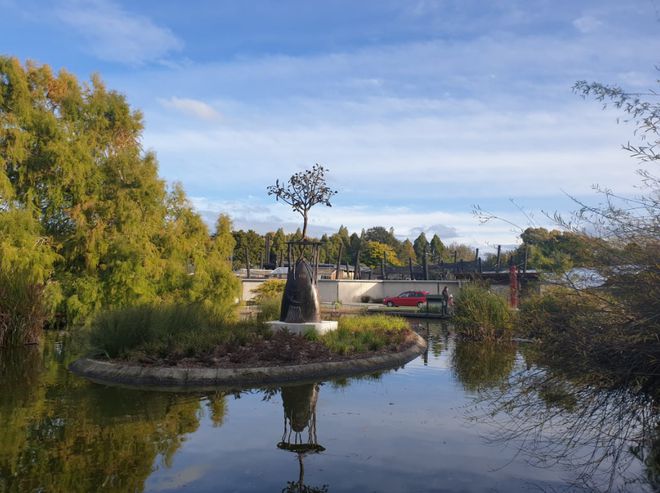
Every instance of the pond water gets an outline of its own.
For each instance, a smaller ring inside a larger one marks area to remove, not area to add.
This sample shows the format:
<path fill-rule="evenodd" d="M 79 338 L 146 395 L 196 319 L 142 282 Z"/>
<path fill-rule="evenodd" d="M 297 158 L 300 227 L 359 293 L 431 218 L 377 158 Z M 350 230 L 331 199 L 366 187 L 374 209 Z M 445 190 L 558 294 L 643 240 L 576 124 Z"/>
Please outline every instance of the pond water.
<path fill-rule="evenodd" d="M 0 492 L 42 491 L 46 492 L 137 491 L 168 492 L 294 492 L 416 492 L 619 491 L 653 491 L 658 485 L 658 426 L 651 404 L 624 391 L 607 392 L 576 386 L 531 365 L 522 348 L 455 342 L 443 325 L 416 322 L 418 332 L 429 339 L 429 352 L 399 369 L 368 376 L 279 388 L 181 394 L 123 389 L 93 384 L 69 373 L 65 368 L 77 352 L 64 334 L 50 334 L 42 347 L 0 354 Z"/>

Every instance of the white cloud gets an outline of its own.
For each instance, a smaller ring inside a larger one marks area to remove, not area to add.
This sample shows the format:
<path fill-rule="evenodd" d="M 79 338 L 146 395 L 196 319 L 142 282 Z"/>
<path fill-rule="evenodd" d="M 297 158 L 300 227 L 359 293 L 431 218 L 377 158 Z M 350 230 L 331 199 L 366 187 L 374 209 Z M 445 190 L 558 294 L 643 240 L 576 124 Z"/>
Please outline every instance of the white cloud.
<path fill-rule="evenodd" d="M 579 31 L 584 34 L 588 34 L 593 32 L 599 29 L 603 24 L 602 22 L 593 16 L 586 15 L 581 17 L 574 20 L 573 23 L 574 27 Z"/>
<path fill-rule="evenodd" d="M 221 188 L 231 182 L 234 189 L 250 187 L 260 191 L 277 177 L 285 177 L 317 161 L 330 168 L 333 182 L 354 199 L 375 199 L 384 189 L 391 200 L 469 197 L 474 201 L 487 197 L 544 196 L 557 195 L 562 190 L 577 194 L 590 193 L 593 182 L 615 187 L 622 192 L 630 190 L 637 181 L 618 143 L 625 141 L 629 130 L 604 117 L 599 108 L 583 109 L 560 107 L 552 111 L 518 111 L 505 114 L 484 108 L 470 109 L 473 103 L 446 105 L 447 110 L 432 116 L 417 115 L 420 101 L 410 101 L 411 111 L 391 120 L 376 114 L 381 101 L 373 99 L 364 113 L 352 104 L 350 124 L 341 115 L 348 110 L 337 103 L 338 118 L 318 107 L 316 123 L 297 123 L 296 115 L 314 111 L 308 102 L 303 108 L 289 101 L 292 114 L 284 120 L 281 112 L 273 121 L 265 115 L 232 115 L 240 124 L 206 126 L 202 128 L 182 126 L 180 122 L 166 130 L 147 130 L 144 143 L 177 165 L 171 170 L 163 159 L 163 172 L 185 170 L 186 175 L 171 178 Z M 398 101 L 395 106 L 402 108 L 406 102 Z"/>
<path fill-rule="evenodd" d="M 505 225 L 480 227 L 469 212 L 475 203 L 510 214 L 509 198 L 536 201 L 534 205 L 564 212 L 571 207 L 563 193 L 593 198 L 592 184 L 598 183 L 624 193 L 633 191 L 635 162 L 619 149 L 632 135 L 631 126 L 616 125 L 614 113 L 603 113 L 597 103 L 583 101 L 569 89 L 578 78 L 620 84 L 646 64 L 651 69 L 660 42 L 637 32 L 613 41 L 601 29 L 592 36 L 500 33 L 458 41 L 444 39 L 395 45 L 361 47 L 352 52 L 299 56 L 267 56 L 188 66 L 182 70 L 151 71 L 121 81 L 121 86 L 147 100 L 145 145 L 157 151 L 165 178 L 182 181 L 191 194 L 215 201 L 224 196 L 235 202 L 223 210 L 234 216 L 240 227 L 273 228 L 280 224 L 294 229 L 299 220 L 275 208 L 263 213 L 243 211 L 249 193 L 260 197 L 249 203 L 267 204 L 264 187 L 318 161 L 331 169 L 332 186 L 340 190 L 336 207 L 320 213 L 312 225 L 318 231 L 349 223 L 357 230 L 375 225 L 394 226 L 398 234 L 409 235 L 414 227 L 429 231 L 439 224 L 459 240 L 477 245 L 515 242 L 516 233 Z M 222 115 L 222 124 L 182 121 L 154 105 L 154 87 L 166 94 L 192 94 L 212 103 Z M 440 216 L 442 211 L 466 211 L 465 215 Z M 405 211 L 397 208 L 401 203 L 411 207 Z M 607 64 L 602 61 L 604 51 L 608 54 Z"/>
<path fill-rule="evenodd" d="M 211 106 L 203 101 L 187 98 L 170 97 L 172 98 L 159 100 L 162 105 L 167 108 L 173 108 L 187 115 L 195 117 L 204 120 L 214 120 L 219 118 L 219 113 Z"/>
<path fill-rule="evenodd" d="M 110 0 L 95 0 L 87 2 L 76 0 L 70 0 L 61 5 L 56 11 L 57 18 L 80 33 L 88 43 L 87 48 L 95 55 L 104 60 L 135 65 L 139 65 L 162 58 L 171 52 L 180 50 L 183 44 L 169 29 L 155 25 L 151 20 L 143 16 L 127 12 Z"/>
<path fill-rule="evenodd" d="M 362 229 L 377 226 L 392 227 L 397 237 L 415 239 L 422 230 L 430 238 L 436 232 L 445 243 L 459 242 L 479 247 L 485 252 L 499 244 L 514 244 L 521 231 L 502 221 L 493 221 L 482 225 L 471 212 L 449 212 L 438 210 L 415 210 L 405 207 L 343 206 L 334 206 L 330 208 L 318 206 L 311 211 L 309 229 L 312 235 L 320 236 L 325 233 L 332 234 L 342 225 L 347 227 L 349 231 L 359 233 Z M 203 197 L 192 197 L 190 201 L 212 227 L 220 212 L 232 217 L 235 229 L 253 229 L 261 233 L 272 231 L 282 227 L 288 232 L 292 232 L 302 225 L 301 217 L 280 203 L 265 204 L 255 199 L 229 201 L 219 201 Z M 495 214 L 523 227 L 529 226 L 528 219 L 518 210 L 504 210 Z M 540 225 L 551 226 L 550 221 L 541 221 Z"/>

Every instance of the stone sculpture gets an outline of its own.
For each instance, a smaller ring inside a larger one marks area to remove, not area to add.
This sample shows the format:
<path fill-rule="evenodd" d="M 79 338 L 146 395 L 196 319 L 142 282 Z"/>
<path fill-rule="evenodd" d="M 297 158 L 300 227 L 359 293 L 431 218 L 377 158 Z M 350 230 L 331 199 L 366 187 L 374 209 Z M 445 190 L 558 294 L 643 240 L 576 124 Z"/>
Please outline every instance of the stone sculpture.
<path fill-rule="evenodd" d="M 300 258 L 294 265 L 289 267 L 286 284 L 282 300 L 280 321 L 290 323 L 320 322 L 320 308 L 315 271 L 317 266 L 313 268 L 305 258 Z"/>

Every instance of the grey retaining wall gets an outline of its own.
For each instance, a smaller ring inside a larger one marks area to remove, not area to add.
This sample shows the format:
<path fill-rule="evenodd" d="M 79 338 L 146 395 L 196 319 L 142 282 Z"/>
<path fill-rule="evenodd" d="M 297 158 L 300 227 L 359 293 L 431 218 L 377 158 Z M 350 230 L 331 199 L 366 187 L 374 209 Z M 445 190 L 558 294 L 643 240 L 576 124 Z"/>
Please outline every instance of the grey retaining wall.
<path fill-rule="evenodd" d="M 410 361 L 425 351 L 427 345 L 425 339 L 414 333 L 415 339 L 413 345 L 401 352 L 373 356 L 343 361 L 314 363 L 300 365 L 248 368 L 189 368 L 167 367 L 148 367 L 108 362 L 84 358 L 75 361 L 69 365 L 69 369 L 75 374 L 99 383 L 132 387 L 171 390 L 203 390 L 221 387 L 241 387 L 255 385 L 264 385 L 324 379 L 335 377 L 342 377 L 398 367 Z"/>

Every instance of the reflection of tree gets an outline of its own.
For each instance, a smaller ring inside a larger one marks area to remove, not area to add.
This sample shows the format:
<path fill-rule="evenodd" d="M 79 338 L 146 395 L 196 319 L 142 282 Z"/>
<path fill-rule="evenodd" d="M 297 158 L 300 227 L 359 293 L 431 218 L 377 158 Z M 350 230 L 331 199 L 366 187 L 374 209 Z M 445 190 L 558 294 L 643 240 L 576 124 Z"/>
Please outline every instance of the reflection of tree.
<path fill-rule="evenodd" d="M 426 320 L 413 326 L 413 329 L 420 335 L 426 339 L 427 343 L 427 347 L 422 356 L 424 365 L 428 365 L 428 357 L 430 351 L 435 358 L 439 358 L 443 349 L 448 343 L 448 338 L 449 334 L 446 322 L 437 323 Z"/>
<path fill-rule="evenodd" d="M 198 426 L 199 399 L 194 396 L 134 391 L 93 385 L 69 374 L 64 367 L 53 359 L 50 353 L 57 348 L 48 340 L 44 349 L 34 348 L 0 355 L 0 423 L 0 492 L 42 491 L 142 491 L 145 479 L 150 475 L 158 456 L 168 466 L 186 434 L 194 431 Z M 214 412 L 224 407 L 215 405 Z"/>
<path fill-rule="evenodd" d="M 457 340 L 452 356 L 452 364 L 456 377 L 467 391 L 478 391 L 497 386 L 505 381 L 512 371 L 514 367 L 516 356 L 516 347 L 509 344 Z"/>
<path fill-rule="evenodd" d="M 569 480 L 577 487 L 598 491 L 627 491 L 650 487 L 654 490 L 660 486 L 659 475 L 660 441 L 657 436 L 660 423 L 652 398 L 630 389 L 598 386 L 592 377 L 588 383 L 583 379 L 569 379 L 558 371 L 532 366 L 512 376 L 506 384 L 482 394 L 484 409 L 475 418 L 491 421 L 497 431 L 489 439 L 497 444 L 506 443 L 516 446 L 529 462 L 540 467 L 560 466 L 575 476 Z M 636 473 L 641 462 L 646 471 L 646 477 Z"/>
<path fill-rule="evenodd" d="M 316 406 L 319 389 L 319 384 L 307 384 L 294 386 L 282 387 L 281 392 L 284 411 L 284 429 L 282 439 L 276 446 L 281 449 L 296 453 L 299 464 L 299 478 L 297 482 L 288 482 L 286 487 L 281 491 L 285 493 L 323 493 L 328 491 L 327 485 L 320 487 L 308 486 L 304 484 L 304 465 L 303 458 L 309 454 L 322 452 L 326 449 L 318 443 L 316 431 Z"/>

